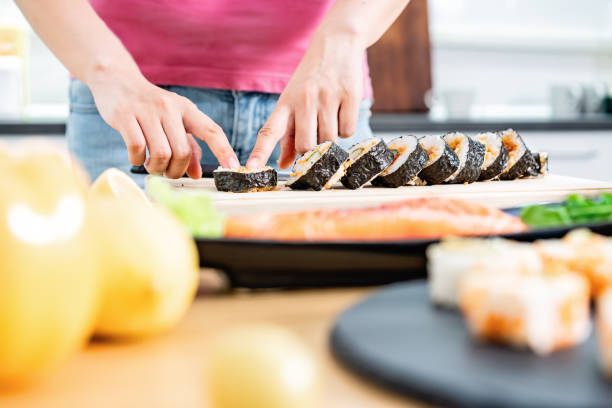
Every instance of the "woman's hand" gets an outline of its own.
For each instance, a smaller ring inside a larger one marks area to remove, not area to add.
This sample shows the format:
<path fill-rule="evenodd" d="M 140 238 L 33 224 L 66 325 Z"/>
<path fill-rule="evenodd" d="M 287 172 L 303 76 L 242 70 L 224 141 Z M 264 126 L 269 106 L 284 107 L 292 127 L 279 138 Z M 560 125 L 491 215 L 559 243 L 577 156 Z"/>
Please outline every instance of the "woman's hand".
<path fill-rule="evenodd" d="M 360 102 L 362 98 L 363 76 L 362 68 L 365 46 L 358 37 L 349 33 L 326 34 L 322 33 L 313 37 L 312 43 L 280 97 L 274 110 L 258 134 L 256 144 L 247 163 L 247 167 L 256 168 L 264 166 L 277 143 L 281 140 L 281 154 L 278 167 L 287 168 L 293 163 L 296 153 L 303 154 L 319 143 L 336 140 L 338 136 L 345 138 L 352 136 L 355 132 Z"/>
<path fill-rule="evenodd" d="M 239 166 L 239 162 L 222 129 L 186 98 L 153 85 L 140 75 L 132 75 L 129 79 L 125 72 L 97 73 L 88 82 L 101 116 L 107 123 L 121 134 L 127 147 L 130 162 L 134 165 L 144 165 L 150 174 L 162 174 L 170 178 L 180 178 L 186 173 L 192 178 L 199 178 L 203 175 L 200 163 L 202 152 L 192 135 L 206 142 L 223 167 L 235 168 Z M 149 158 L 145 157 L 147 147 L 149 151 Z"/>

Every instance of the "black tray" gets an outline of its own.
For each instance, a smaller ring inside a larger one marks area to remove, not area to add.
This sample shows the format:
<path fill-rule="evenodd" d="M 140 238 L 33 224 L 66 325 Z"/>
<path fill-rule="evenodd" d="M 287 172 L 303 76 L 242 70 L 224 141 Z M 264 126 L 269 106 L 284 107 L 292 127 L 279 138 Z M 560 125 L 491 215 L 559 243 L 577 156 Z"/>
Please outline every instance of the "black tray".
<path fill-rule="evenodd" d="M 231 286 L 251 288 L 287 288 L 376 285 L 418 279 L 426 277 L 426 265 L 425 251 L 427 246 L 439 240 L 410 240 L 394 242 L 289 242 L 224 239 L 196 239 L 201 266 L 219 269 L 226 273 Z M 534 230 L 525 233 L 504 235 L 505 237 L 522 241 L 533 241 L 539 239 L 563 237 L 571 228 L 562 228 Z M 589 225 L 592 231 L 605 235 L 612 235 L 612 222 Z M 513 209 L 507 212 L 517 211 Z"/>
<path fill-rule="evenodd" d="M 449 407 L 528 408 L 612 407 L 612 383 L 606 383 L 598 369 L 595 337 L 593 333 L 585 343 L 573 349 L 560 351 L 544 357 L 538 357 L 529 352 L 476 342 L 472 340 L 459 313 L 430 306 L 426 283 L 412 282 L 392 285 L 381 290 L 341 314 L 334 327 L 331 336 L 332 351 L 342 364 L 369 380 L 395 391 L 439 405 Z"/>

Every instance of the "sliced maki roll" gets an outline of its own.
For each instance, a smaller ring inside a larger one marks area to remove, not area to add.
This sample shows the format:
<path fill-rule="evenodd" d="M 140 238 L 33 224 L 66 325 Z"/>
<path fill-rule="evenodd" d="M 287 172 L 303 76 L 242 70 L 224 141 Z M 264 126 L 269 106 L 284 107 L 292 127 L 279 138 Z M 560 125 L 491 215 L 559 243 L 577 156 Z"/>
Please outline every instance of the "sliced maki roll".
<path fill-rule="evenodd" d="M 344 174 L 344 168 L 343 164 L 350 155 L 338 145 L 330 141 L 318 145 L 300 157 L 295 163 L 292 170 L 291 178 L 287 181 L 286 185 L 292 189 L 299 190 L 312 189 L 316 191 L 329 188 L 339 181 Z"/>
<path fill-rule="evenodd" d="M 424 167 L 428 160 L 428 156 L 419 143 L 415 136 L 402 136 L 391 141 L 388 146 L 394 156 L 392 163 L 377 177 L 372 181 L 372 185 L 384 187 L 398 187 L 406 185 L 412 181 Z"/>
<path fill-rule="evenodd" d="M 545 176 L 548 174 L 548 153 L 544 152 L 537 152 L 533 154 L 535 163 L 534 167 L 530 169 L 528 175 L 532 177 L 536 177 Z"/>
<path fill-rule="evenodd" d="M 473 138 L 484 145 L 486 150 L 479 178 L 480 181 L 490 180 L 500 176 L 508 164 L 509 156 L 508 151 L 505 146 L 499 133 L 487 132 L 478 135 Z"/>
<path fill-rule="evenodd" d="M 345 164 L 345 174 L 341 179 L 342 184 L 347 188 L 352 189 L 356 189 L 361 187 L 373 179 L 381 173 L 392 163 L 394 156 L 382 139 L 378 138 L 373 138 L 352 146 L 349 152 L 349 157 Z"/>
<path fill-rule="evenodd" d="M 511 128 L 500 133 L 501 138 L 504 145 L 508 151 L 509 155 L 509 160 L 504 170 L 500 176 L 501 180 L 512 180 L 529 175 L 537 165 L 536 161 L 519 134 Z"/>
<path fill-rule="evenodd" d="M 477 181 L 480 175 L 482 165 L 484 161 L 485 153 L 485 145 L 459 132 L 455 132 L 444 135 L 444 140 L 455 153 L 459 160 L 459 168 L 444 182 L 456 184 L 471 183 Z"/>
<path fill-rule="evenodd" d="M 244 192 L 259 191 L 265 191 L 274 189 L 277 185 L 277 172 L 272 168 L 267 166 L 260 169 L 250 169 L 245 167 L 241 167 L 237 169 L 228 169 L 220 167 L 213 172 L 213 176 L 216 188 L 220 191 L 240 193 Z"/>
<path fill-rule="evenodd" d="M 436 136 L 432 135 L 420 139 L 419 142 L 421 146 L 428 155 L 428 161 L 419 175 L 420 178 L 430 185 L 439 184 L 443 182 L 456 172 L 459 167 L 459 159 L 453 150 L 448 145 L 441 136 Z"/>

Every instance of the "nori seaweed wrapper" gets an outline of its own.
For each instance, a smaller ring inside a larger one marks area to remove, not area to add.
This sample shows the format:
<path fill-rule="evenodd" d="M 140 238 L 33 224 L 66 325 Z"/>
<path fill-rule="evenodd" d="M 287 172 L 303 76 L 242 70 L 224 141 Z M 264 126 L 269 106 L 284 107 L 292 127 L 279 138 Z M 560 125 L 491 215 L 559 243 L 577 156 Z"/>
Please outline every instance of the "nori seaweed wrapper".
<path fill-rule="evenodd" d="M 242 172 L 226 170 L 214 171 L 213 176 L 216 188 L 220 191 L 240 193 L 261 189 L 271 189 L 277 186 L 278 177 L 276 170 L 271 168 L 256 172 Z"/>
<path fill-rule="evenodd" d="M 382 140 L 373 146 L 346 169 L 345 175 L 341 179 L 342 184 L 347 188 L 352 189 L 357 189 L 365 184 L 386 169 L 390 165 L 394 158 L 393 154 L 388 148 L 385 142 Z"/>
<path fill-rule="evenodd" d="M 444 142 L 445 146 L 444 151 L 438 159 L 427 167 L 424 168 L 419 175 L 419 177 L 430 185 L 440 184 L 454 173 L 459 168 L 459 159 L 453 150 Z"/>
<path fill-rule="evenodd" d="M 463 167 L 450 183 L 456 184 L 471 183 L 477 181 L 481 172 L 481 167 L 484 161 L 486 150 L 485 145 L 478 141 L 466 136 L 469 145 L 467 157 Z"/>
<path fill-rule="evenodd" d="M 525 150 L 523 155 L 519 158 L 513 166 L 500 175 L 500 180 L 514 180 L 523 177 L 529 176 L 535 169 L 540 167 L 539 166 L 529 149 L 525 146 Z"/>
<path fill-rule="evenodd" d="M 502 141 L 500 151 L 496 159 L 486 169 L 482 170 L 479 177 L 479 181 L 484 181 L 493 179 L 499 176 L 503 171 L 507 165 L 509 158 L 509 153 Z"/>
<path fill-rule="evenodd" d="M 322 190 L 330 179 L 333 177 L 349 156 L 349 154 L 337 144 L 332 143 L 328 150 L 301 176 L 291 184 L 287 186 L 295 190 L 301 190 L 312 189 L 316 191 Z"/>
<path fill-rule="evenodd" d="M 427 162 L 428 160 L 428 156 L 418 141 L 414 150 L 409 155 L 405 163 L 393 173 L 383 176 L 378 176 L 372 181 L 372 185 L 382 187 L 390 187 L 395 188 L 406 185 L 413 180 L 421 171 Z"/>
<path fill-rule="evenodd" d="M 531 177 L 539 177 L 548 174 L 548 158 L 546 153 L 537 152 L 532 154 L 534 161 L 534 166 L 528 170 L 527 175 Z"/>

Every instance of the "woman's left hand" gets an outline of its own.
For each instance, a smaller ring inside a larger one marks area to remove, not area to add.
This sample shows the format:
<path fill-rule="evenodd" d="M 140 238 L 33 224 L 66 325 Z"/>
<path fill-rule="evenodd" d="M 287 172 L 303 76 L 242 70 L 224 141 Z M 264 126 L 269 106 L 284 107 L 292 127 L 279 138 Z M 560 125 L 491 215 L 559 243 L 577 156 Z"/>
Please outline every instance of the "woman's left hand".
<path fill-rule="evenodd" d="M 258 134 L 256 144 L 247 163 L 248 168 L 259 168 L 265 165 L 276 144 L 281 140 L 281 155 L 279 161 L 279 168 L 288 168 L 293 162 L 297 154 L 305 153 L 319 143 L 336 140 L 338 136 L 344 138 L 352 136 L 355 132 L 363 89 L 363 61 L 365 46 L 357 36 L 345 33 L 339 34 L 327 34 L 319 33 L 314 36 L 311 44 L 279 99 L 274 110 Z"/>

